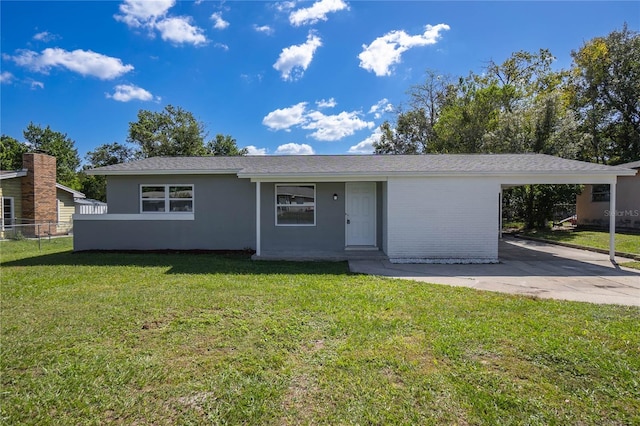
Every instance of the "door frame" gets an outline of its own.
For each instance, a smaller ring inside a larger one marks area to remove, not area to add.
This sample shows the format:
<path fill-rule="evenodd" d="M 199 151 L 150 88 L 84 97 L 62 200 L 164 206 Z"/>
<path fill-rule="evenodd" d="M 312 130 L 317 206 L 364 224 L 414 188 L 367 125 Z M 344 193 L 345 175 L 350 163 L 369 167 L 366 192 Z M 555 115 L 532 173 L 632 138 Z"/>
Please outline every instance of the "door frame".
<path fill-rule="evenodd" d="M 365 250 L 368 249 L 378 249 L 377 244 L 378 225 L 377 218 L 377 183 L 374 181 L 355 181 L 353 182 L 345 182 L 345 248 L 348 249 L 352 247 Z M 352 185 L 360 185 L 362 184 L 371 185 L 372 188 L 373 198 L 372 208 L 373 212 L 373 232 L 372 236 L 373 240 L 372 244 L 368 245 L 349 245 L 349 226 L 347 222 L 349 211 L 349 187 Z"/>

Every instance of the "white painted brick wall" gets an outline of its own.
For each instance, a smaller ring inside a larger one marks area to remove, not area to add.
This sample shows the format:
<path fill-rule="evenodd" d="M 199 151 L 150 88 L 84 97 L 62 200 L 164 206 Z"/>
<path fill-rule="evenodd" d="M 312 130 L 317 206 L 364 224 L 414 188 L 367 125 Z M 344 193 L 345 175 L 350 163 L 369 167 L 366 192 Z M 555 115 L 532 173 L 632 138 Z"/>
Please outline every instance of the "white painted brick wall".
<path fill-rule="evenodd" d="M 387 254 L 390 259 L 454 259 L 480 261 L 496 261 L 498 257 L 499 181 L 489 178 L 389 178 L 387 185 L 388 190 L 387 215 Z"/>

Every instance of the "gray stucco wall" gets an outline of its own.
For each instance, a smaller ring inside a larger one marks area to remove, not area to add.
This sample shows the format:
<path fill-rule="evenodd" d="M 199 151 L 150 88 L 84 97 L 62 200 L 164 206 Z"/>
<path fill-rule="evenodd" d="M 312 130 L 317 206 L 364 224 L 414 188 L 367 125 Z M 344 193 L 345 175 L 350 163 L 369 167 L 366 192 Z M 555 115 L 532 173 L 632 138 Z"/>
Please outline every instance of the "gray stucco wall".
<path fill-rule="evenodd" d="M 191 176 L 176 176 L 108 177 L 107 193 L 109 209 L 109 214 L 139 214 L 139 185 L 144 184 L 194 184 L 194 220 L 181 221 L 167 220 L 137 220 L 133 221 L 111 220 L 100 220 L 98 214 L 91 220 L 79 220 L 75 222 L 74 241 L 74 250 L 102 249 L 107 250 L 155 250 L 168 249 L 239 250 L 247 248 L 255 248 L 255 185 L 246 179 L 239 179 L 234 175 L 207 176 L 195 175 Z"/>
<path fill-rule="evenodd" d="M 331 251 L 344 249 L 345 241 L 345 186 L 343 182 L 329 182 L 325 183 L 316 183 L 316 226 L 275 226 L 275 183 L 261 183 L 261 242 L 263 251 L 294 251 L 298 250 L 317 251 Z M 333 200 L 333 193 L 338 194 L 338 200 Z"/>

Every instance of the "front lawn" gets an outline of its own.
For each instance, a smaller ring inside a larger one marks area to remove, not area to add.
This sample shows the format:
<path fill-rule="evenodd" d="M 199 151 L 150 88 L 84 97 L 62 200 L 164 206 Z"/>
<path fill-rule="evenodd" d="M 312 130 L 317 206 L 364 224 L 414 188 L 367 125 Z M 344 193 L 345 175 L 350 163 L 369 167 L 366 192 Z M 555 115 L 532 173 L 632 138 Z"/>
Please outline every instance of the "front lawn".
<path fill-rule="evenodd" d="M 199 254 L 70 253 L 70 239 L 43 242 L 41 252 L 32 241 L 0 242 L 1 269 L 0 420 L 4 424 L 320 424 L 640 424 L 640 312 L 639 308 L 544 300 L 451 287 L 349 274 L 345 263 L 252 262 L 245 257 Z"/>
<path fill-rule="evenodd" d="M 523 235 L 540 238 L 551 241 L 568 243 L 591 248 L 596 248 L 605 250 L 609 250 L 609 233 L 605 231 L 569 230 L 550 230 L 532 230 L 523 232 Z M 616 233 L 616 251 L 640 255 L 640 234 L 634 234 Z"/>

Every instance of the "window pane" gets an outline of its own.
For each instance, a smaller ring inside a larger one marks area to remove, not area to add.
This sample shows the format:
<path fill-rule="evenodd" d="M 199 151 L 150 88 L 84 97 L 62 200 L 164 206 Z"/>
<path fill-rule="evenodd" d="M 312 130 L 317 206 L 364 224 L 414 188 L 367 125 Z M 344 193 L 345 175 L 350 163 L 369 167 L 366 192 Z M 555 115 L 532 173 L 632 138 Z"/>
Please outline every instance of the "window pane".
<path fill-rule="evenodd" d="M 607 184 L 601 184 L 592 186 L 592 201 L 595 202 L 605 201 L 609 201 L 610 197 L 610 186 Z"/>
<path fill-rule="evenodd" d="M 145 212 L 164 212 L 165 210 L 165 204 L 164 200 L 143 200 L 142 203 L 142 211 Z"/>
<path fill-rule="evenodd" d="M 171 200 L 170 203 L 170 211 L 173 212 L 192 212 L 193 210 L 193 201 L 191 200 Z"/>
<path fill-rule="evenodd" d="M 142 191 L 142 198 L 164 198 L 165 191 L 165 187 L 163 186 L 142 186 L 141 193 Z"/>
<path fill-rule="evenodd" d="M 314 186 L 310 185 L 299 185 L 293 186 L 279 185 L 276 187 L 277 195 L 277 204 L 285 204 L 312 205 L 314 202 Z"/>
<path fill-rule="evenodd" d="M 314 207 L 285 206 L 283 207 L 279 206 L 277 209 L 277 221 L 278 225 L 314 225 Z"/>
<path fill-rule="evenodd" d="M 193 198 L 193 188 L 190 186 L 170 186 L 169 189 L 169 197 L 172 198 Z"/>

